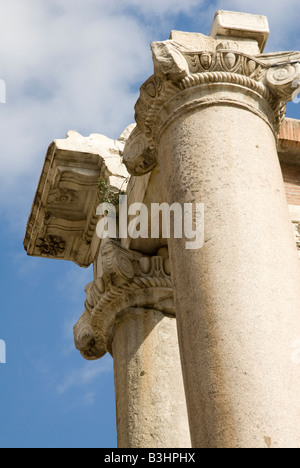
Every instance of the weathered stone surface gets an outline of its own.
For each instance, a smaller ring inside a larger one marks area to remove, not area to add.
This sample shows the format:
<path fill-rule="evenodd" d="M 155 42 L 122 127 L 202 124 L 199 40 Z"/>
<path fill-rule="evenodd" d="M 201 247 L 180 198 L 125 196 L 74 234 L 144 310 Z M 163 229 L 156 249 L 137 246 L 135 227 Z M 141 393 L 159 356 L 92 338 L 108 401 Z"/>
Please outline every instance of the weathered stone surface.
<path fill-rule="evenodd" d="M 270 32 L 267 17 L 259 15 L 252 15 L 238 12 L 218 11 L 216 15 L 211 29 L 210 36 L 206 36 L 200 33 L 191 33 L 179 31 L 171 31 L 170 39 L 185 49 L 191 51 L 214 52 L 217 47 L 254 55 L 262 53 L 266 44 Z"/>
<path fill-rule="evenodd" d="M 290 217 L 292 222 L 294 233 L 296 244 L 299 256 L 300 258 L 300 205 L 297 206 L 293 205 L 289 205 L 289 209 Z"/>
<path fill-rule="evenodd" d="M 153 258 L 123 248 L 114 240 L 103 241 L 95 268 L 95 280 L 86 287 L 87 298 L 84 313 L 74 328 L 75 345 L 85 359 L 91 360 L 98 359 L 109 351 L 114 359 L 117 417 L 118 447 L 123 448 L 144 448 L 191 447 L 187 413 L 180 361 L 172 288 L 167 249 L 161 250 Z"/>
<path fill-rule="evenodd" d="M 300 257 L 300 121 L 294 119 L 286 118 L 281 127 L 279 135 L 278 152 L 285 185 L 285 189 L 289 206 L 289 210 L 294 232 L 297 247 Z"/>
<path fill-rule="evenodd" d="M 112 348 L 114 359 L 116 398 L 117 416 L 118 446 L 122 448 L 191 448 L 185 397 L 184 392 L 178 345 L 176 319 L 156 310 L 135 308 L 121 312 L 117 317 Z"/>
<path fill-rule="evenodd" d="M 177 315 L 193 442 L 195 447 L 265 447 L 264 437 L 270 437 L 274 446 L 299 446 L 298 416 L 293 412 L 299 405 L 298 391 L 291 381 L 300 383 L 298 370 L 292 362 L 288 349 L 297 338 L 300 324 L 295 327 L 299 320 L 299 266 L 287 211 L 281 172 L 278 164 L 274 137 L 268 126 L 253 114 L 244 115 L 242 109 L 217 109 L 219 121 L 216 134 L 215 117 L 216 108 L 210 108 L 182 117 L 169 126 L 160 142 L 159 149 L 161 172 L 165 178 L 165 196 L 169 204 L 185 192 L 184 202 L 194 198 L 206 201 L 205 231 L 206 235 L 205 246 L 199 251 L 191 252 L 185 251 L 184 242 L 178 240 L 170 241 L 171 258 Z M 244 136 L 249 132 L 257 137 L 253 140 Z M 261 393 L 269 395 L 267 399 L 260 398 Z M 259 421 L 257 430 L 254 421 Z"/>
<path fill-rule="evenodd" d="M 187 108 L 191 110 L 195 102 L 204 106 L 210 105 L 213 99 L 218 99 L 221 105 L 227 99 L 228 104 L 242 105 L 258 115 L 269 124 L 277 136 L 286 111 L 286 102 L 293 98 L 295 91 L 295 81 L 300 79 L 300 52 L 294 52 L 260 55 L 250 55 L 236 50 L 232 50 L 228 44 L 216 42 L 214 51 L 192 51 L 187 47 L 172 40 L 152 44 L 152 50 L 155 74 L 148 79 L 141 88 L 140 97 L 135 108 L 138 127 L 148 141 L 151 154 L 155 154 L 156 148 L 156 140 L 160 138 L 160 133 L 169 120 L 173 118 L 173 114 Z M 128 170 L 134 174 L 134 158 L 137 169 L 140 164 L 140 155 L 132 155 Z M 239 99 L 240 90 L 244 92 L 245 96 L 244 101 Z M 176 101 L 180 96 L 182 101 L 181 107 Z M 146 160 L 143 165 L 147 167 Z M 148 167 L 153 167 L 151 162 Z"/>
<path fill-rule="evenodd" d="M 216 38 L 237 38 L 239 43 L 242 40 L 250 42 L 251 39 L 257 43 L 260 52 L 263 52 L 270 33 L 268 21 L 266 17 L 261 15 L 253 15 L 239 12 L 225 11 L 220 10 L 216 13 L 210 34 L 212 36 Z M 255 45 L 252 45 L 253 50 L 255 51 Z M 250 53 L 256 53 L 251 51 Z"/>
<path fill-rule="evenodd" d="M 284 118 L 286 102 L 293 97 L 300 78 L 300 53 L 290 52 L 261 55 L 269 32 L 266 17 L 221 11 L 216 14 L 210 37 L 199 34 L 172 31 L 169 41 L 152 43 L 154 74 L 144 83 L 136 109 L 136 125 L 130 125 L 116 142 L 98 134 L 85 138 L 71 131 L 66 140 L 57 140 L 50 146 L 26 232 L 25 247 L 29 255 L 72 260 L 84 267 L 94 262 L 94 281 L 86 287 L 87 298 L 84 313 L 74 328 L 75 345 L 87 360 L 97 359 L 108 352 L 114 356 L 118 436 L 119 446 L 132 448 L 189 447 L 190 441 L 176 335 L 175 310 L 178 321 L 180 347 L 193 443 L 195 447 L 300 447 L 300 380 L 299 369 L 292 360 L 292 345 L 299 339 L 300 275 L 296 246 L 300 247 L 300 206 L 291 205 L 288 212 L 277 151 L 282 164 L 300 165 L 299 122 Z M 148 209 L 151 203 L 205 202 L 205 245 L 200 251 L 186 251 L 184 239 L 169 240 L 170 259 L 165 239 L 129 239 L 100 241 L 96 232 L 99 177 L 116 191 L 127 188 L 128 204 L 144 202 Z M 132 176 L 128 184 L 128 171 Z"/>
<path fill-rule="evenodd" d="M 286 118 L 281 126 L 279 136 L 278 150 L 280 161 L 285 164 L 300 165 L 300 121 L 294 119 Z"/>
<path fill-rule="evenodd" d="M 126 190 L 129 175 L 121 159 L 125 141 L 123 136 L 118 140 L 112 140 L 102 135 L 92 135 L 87 138 L 83 137 L 76 132 L 70 131 L 65 140 L 55 140 L 50 146 L 47 153 L 45 163 L 27 227 L 24 245 L 28 255 L 39 256 L 73 261 L 81 266 L 86 267 L 92 263 L 95 252 L 91 247 L 96 225 L 98 218 L 96 211 L 99 201 L 98 179 L 101 178 L 113 191 Z"/>
<path fill-rule="evenodd" d="M 166 259 L 160 255 L 150 257 L 122 248 L 117 241 L 107 240 L 102 242 L 96 267 L 95 281 L 86 287 L 87 299 L 84 313 L 74 328 L 75 343 L 76 347 L 86 359 L 91 360 L 98 359 L 108 352 L 112 353 L 111 343 L 113 338 L 116 315 L 123 310 L 132 307 L 153 307 L 157 310 L 163 311 L 169 315 L 175 315 L 171 277 L 170 273 L 166 266 Z"/>
<path fill-rule="evenodd" d="M 152 44 L 155 74 L 143 84 L 136 108 L 136 120 L 139 128 L 148 140 L 150 148 L 157 158 L 164 199 L 168 204 L 205 202 L 205 246 L 199 251 L 186 251 L 183 239 L 170 239 L 169 246 L 180 346 L 193 447 L 216 448 L 300 447 L 300 402 L 298 389 L 300 385 L 300 369 L 292 361 L 290 351 L 292 343 L 297 339 L 300 327 L 300 267 L 285 196 L 284 187 L 277 152 L 277 135 L 285 114 L 285 103 L 293 98 L 295 81 L 300 79 L 299 53 L 293 52 L 261 55 L 268 28 L 246 25 L 243 18 L 239 28 L 231 24 L 227 15 L 219 14 L 212 34 L 228 34 L 228 38 L 215 39 L 215 49 L 191 49 L 191 35 L 186 46 L 183 38 Z M 250 44 L 243 39 L 248 35 L 260 44 L 257 53 L 241 50 Z M 194 42 L 206 40 L 197 35 Z M 209 37 L 207 44 L 214 44 Z"/>
<path fill-rule="evenodd" d="M 127 169 L 131 174 L 135 176 L 139 176 L 144 175 L 150 172 L 156 165 L 156 160 L 155 156 L 150 149 L 149 144 L 146 138 L 140 131 L 137 126 L 132 132 L 127 141 L 124 148 L 123 157 L 123 161 Z"/>

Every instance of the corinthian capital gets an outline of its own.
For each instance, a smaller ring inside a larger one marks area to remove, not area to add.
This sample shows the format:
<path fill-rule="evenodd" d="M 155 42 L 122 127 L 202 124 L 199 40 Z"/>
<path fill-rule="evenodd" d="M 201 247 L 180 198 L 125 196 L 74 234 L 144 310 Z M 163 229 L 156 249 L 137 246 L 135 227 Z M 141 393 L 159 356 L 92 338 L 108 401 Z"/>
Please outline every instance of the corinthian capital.
<path fill-rule="evenodd" d="M 120 247 L 117 242 L 109 240 L 103 244 L 100 254 L 102 275 L 87 286 L 86 291 L 87 296 L 84 313 L 74 328 L 75 347 L 80 351 L 83 357 L 89 360 L 94 360 L 100 358 L 107 352 L 111 352 L 111 347 L 116 317 L 123 311 L 129 308 L 142 307 L 154 308 L 170 315 L 174 315 L 172 287 L 169 265 L 168 255 L 159 255 L 152 257 L 147 257 Z"/>
<path fill-rule="evenodd" d="M 131 152 L 128 146 L 127 156 L 124 161 L 129 172 L 135 175 L 139 175 L 142 160 L 142 173 L 149 172 L 154 166 L 156 146 L 160 131 L 172 116 L 179 113 L 181 108 L 191 108 L 195 102 L 199 105 L 206 103 L 212 105 L 225 105 L 229 92 L 231 105 L 242 105 L 257 114 L 267 122 L 277 137 L 286 109 L 286 102 L 292 100 L 300 82 L 300 53 L 292 52 L 269 54 L 252 54 L 237 41 L 195 35 L 194 44 L 198 44 L 199 49 L 195 49 L 190 38 L 185 42 L 185 35 L 180 43 L 174 40 L 169 40 L 162 42 L 153 42 L 151 46 L 154 64 L 154 74 L 142 85 L 139 98 L 135 107 L 136 113 L 137 131 L 144 136 L 145 140 L 143 151 Z"/>

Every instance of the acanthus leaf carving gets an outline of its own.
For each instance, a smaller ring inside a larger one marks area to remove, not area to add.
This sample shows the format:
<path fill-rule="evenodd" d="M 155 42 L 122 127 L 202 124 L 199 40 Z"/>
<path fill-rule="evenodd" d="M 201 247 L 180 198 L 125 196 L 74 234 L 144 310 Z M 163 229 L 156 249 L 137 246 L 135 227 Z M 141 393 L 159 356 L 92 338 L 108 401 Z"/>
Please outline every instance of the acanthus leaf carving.
<path fill-rule="evenodd" d="M 97 278 L 86 287 L 87 298 L 84 313 L 74 328 L 75 346 L 87 360 L 100 359 L 107 351 L 111 352 L 111 343 L 114 324 L 117 314 L 130 307 L 152 307 L 174 316 L 174 310 L 171 278 L 166 257 L 161 256 L 149 257 L 121 248 L 116 241 L 109 240 L 102 246 L 101 253 L 103 274 L 101 278 Z"/>
<path fill-rule="evenodd" d="M 192 51 L 172 40 L 161 42 L 154 42 L 152 46 L 155 73 L 141 88 L 140 97 L 136 105 L 136 121 L 141 132 L 147 139 L 151 154 L 155 154 L 156 139 L 171 107 L 171 100 L 179 93 L 184 92 L 188 88 L 209 86 L 213 84 L 237 85 L 253 92 L 256 97 L 260 96 L 267 104 L 264 108 L 270 110 L 258 112 L 256 106 L 247 106 L 269 123 L 276 137 L 286 111 L 286 102 L 290 100 L 299 87 L 300 79 L 300 54 L 291 52 L 272 54 L 249 55 L 243 52 L 230 49 L 230 45 L 221 43 L 217 44 L 215 50 Z M 132 174 L 140 163 L 140 158 L 132 158 L 130 170 Z M 144 153 L 143 164 L 146 168 L 148 155 Z M 151 158 L 149 158 L 149 167 L 151 164 Z"/>

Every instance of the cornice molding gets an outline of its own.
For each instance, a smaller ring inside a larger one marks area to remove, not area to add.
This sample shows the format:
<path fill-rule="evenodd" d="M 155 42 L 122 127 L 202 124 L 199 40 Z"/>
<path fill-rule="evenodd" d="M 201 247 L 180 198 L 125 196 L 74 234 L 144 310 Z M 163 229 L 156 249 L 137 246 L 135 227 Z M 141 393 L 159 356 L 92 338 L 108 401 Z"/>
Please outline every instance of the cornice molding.
<path fill-rule="evenodd" d="M 88 267 L 94 260 L 91 246 L 98 220 L 97 209 L 99 202 L 98 178 L 102 179 L 114 190 L 126 189 L 129 175 L 122 161 L 122 155 L 125 142 L 133 128 L 131 125 L 118 140 L 112 140 L 102 135 L 92 135 L 86 138 L 75 132 L 69 132 L 65 140 L 55 140 L 48 149 L 38 187 L 27 226 L 24 244 L 27 255 L 73 261 L 81 267 Z"/>

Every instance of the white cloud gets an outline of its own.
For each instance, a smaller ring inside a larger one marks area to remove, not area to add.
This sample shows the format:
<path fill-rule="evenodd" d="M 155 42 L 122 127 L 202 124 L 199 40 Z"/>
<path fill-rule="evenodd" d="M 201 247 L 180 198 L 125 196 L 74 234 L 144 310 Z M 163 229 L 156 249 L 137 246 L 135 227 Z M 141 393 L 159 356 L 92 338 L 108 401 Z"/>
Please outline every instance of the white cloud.
<path fill-rule="evenodd" d="M 67 130 L 74 127 L 86 132 L 98 131 L 116 136 L 133 120 L 133 106 L 137 96 L 136 85 L 142 82 L 151 71 L 152 67 L 147 28 L 133 15 L 126 12 L 128 7 L 133 7 L 145 14 L 154 13 L 162 15 L 169 11 L 173 14 L 191 9 L 198 1 L 193 0 L 182 2 L 178 0 L 146 2 L 139 0 L 114 1 L 110 2 L 87 0 L 83 2 L 48 0 L 11 0 L 0 4 L 0 72 L 7 85 L 7 105 L 0 108 L 1 127 L 0 178 L 12 178 L 24 173 L 29 173 L 44 156 L 50 137 L 63 137 Z"/>
<path fill-rule="evenodd" d="M 172 0 L 153 0 L 149 1 L 137 0 L 118 0 L 118 8 L 124 8 L 133 7 L 143 14 L 150 14 L 158 16 L 165 14 L 171 15 L 175 15 L 179 13 L 189 13 L 196 7 L 197 7 L 204 2 L 200 0 L 186 0 L 182 1 Z"/>
<path fill-rule="evenodd" d="M 104 12 L 96 17 L 84 19 L 83 8 L 72 8 L 65 10 L 46 10 L 45 5 L 51 3 L 32 0 L 11 0 L 0 5 L 0 78 L 6 81 L 7 89 L 7 105 L 0 105 L 0 197 L 2 204 L 24 205 L 24 180 L 31 179 L 32 190 L 26 199 L 26 204 L 31 202 L 48 144 L 55 138 L 63 138 L 69 129 L 77 129 L 86 135 L 93 132 L 104 133 L 117 137 L 128 123 L 133 122 L 133 108 L 136 96 L 135 84 L 149 74 L 151 61 L 149 49 L 149 40 L 138 22 L 126 15 L 120 16 Z M 94 2 L 89 0 L 81 3 L 87 12 Z"/>
<path fill-rule="evenodd" d="M 64 378 L 62 382 L 57 387 L 57 391 L 59 394 L 63 394 L 71 390 L 75 387 L 81 387 L 88 386 L 92 385 L 97 378 L 105 373 L 112 372 L 112 359 L 108 356 L 98 361 L 86 363 L 81 369 L 72 370 L 69 374 L 67 374 Z"/>
<path fill-rule="evenodd" d="M 79 10 L 67 11 L 57 18 L 55 14 L 51 16 L 46 10 L 40 7 L 41 2 L 30 0 L 24 3 L 31 6 L 27 11 L 25 7 L 15 15 L 20 0 L 11 0 L 0 8 L 1 15 L 0 26 L 4 40 L 0 41 L 1 76 L 7 83 L 7 105 L 1 107 L 1 147 L 0 174 L 13 177 L 25 171 L 30 171 L 37 158 L 44 157 L 37 151 L 46 151 L 50 136 L 64 136 L 70 125 L 88 131 L 103 128 L 103 132 L 114 133 L 122 130 L 125 122 L 132 121 L 134 94 L 129 88 L 139 77 L 139 70 L 147 68 L 143 47 L 147 43 L 144 33 L 135 21 L 128 17 L 117 17 L 104 14 L 84 22 Z M 85 2 L 88 9 L 90 1 Z"/>
<path fill-rule="evenodd" d="M 175 24 L 182 13 L 199 17 L 199 31 L 204 33 L 202 22 L 209 16 L 212 22 L 214 11 L 220 8 L 267 14 L 272 27 L 270 45 L 283 48 L 288 44 L 291 34 L 297 34 L 300 8 L 298 0 L 277 1 L 235 0 L 222 0 L 210 3 L 199 0 L 154 0 L 150 2 L 142 0 L 87 0 L 83 2 L 70 0 L 12 0 L 8 1 L 0 0 L 0 79 L 5 80 L 7 87 L 7 104 L 0 104 L 0 208 L 8 210 L 14 208 L 18 227 L 26 222 L 48 145 L 55 138 L 63 138 L 68 130 L 74 129 L 85 135 L 92 133 L 102 133 L 114 138 L 118 136 L 126 126 L 134 120 L 134 105 L 138 96 L 138 87 L 152 72 L 153 68 L 149 43 L 160 36 L 168 38 L 170 24 Z M 167 27 L 165 18 L 172 18 Z"/>
<path fill-rule="evenodd" d="M 92 133 L 102 133 L 116 139 L 126 126 L 134 121 L 134 107 L 138 94 L 138 86 L 151 75 L 153 68 L 150 49 L 150 43 L 163 25 L 166 17 L 191 12 L 199 0 L 167 0 L 147 2 L 140 0 L 86 0 L 82 2 L 50 0 L 0 0 L 0 79 L 5 80 L 7 91 L 7 104 L 0 104 L 0 210 L 6 215 L 13 230 L 18 233 L 24 230 L 48 146 L 54 138 L 64 138 L 67 131 L 73 129 L 85 135 Z M 149 15 L 155 16 L 155 21 L 149 22 Z"/>

